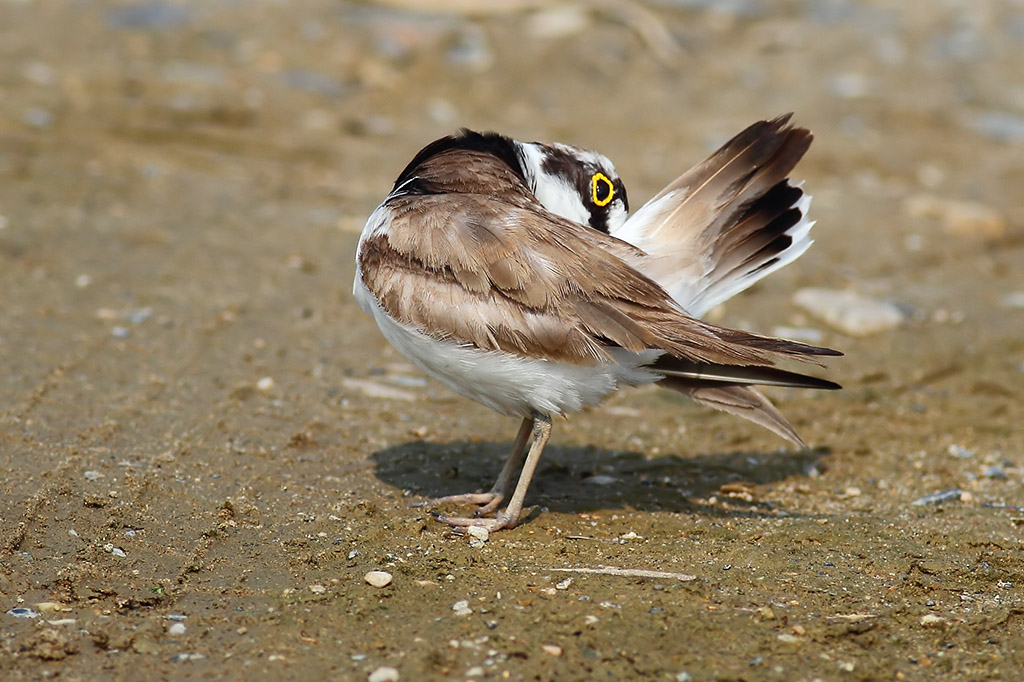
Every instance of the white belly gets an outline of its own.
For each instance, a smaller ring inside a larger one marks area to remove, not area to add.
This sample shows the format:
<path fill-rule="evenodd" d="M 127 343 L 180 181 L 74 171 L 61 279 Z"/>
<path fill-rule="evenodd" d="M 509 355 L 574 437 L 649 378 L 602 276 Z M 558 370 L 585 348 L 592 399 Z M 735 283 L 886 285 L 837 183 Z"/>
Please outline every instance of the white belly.
<path fill-rule="evenodd" d="M 497 351 L 484 351 L 467 345 L 436 340 L 389 317 L 362 282 L 361 274 L 357 271 L 353 292 L 361 308 L 375 319 L 383 335 L 394 347 L 423 371 L 456 392 L 506 415 L 526 417 L 535 412 L 550 416 L 576 412 L 599 403 L 621 385 L 636 385 L 654 382 L 664 377 L 644 367 L 660 355 L 662 351 L 649 351 L 639 354 L 617 349 L 614 360 L 601 365 L 583 366 L 547 360 L 525 358 Z"/>

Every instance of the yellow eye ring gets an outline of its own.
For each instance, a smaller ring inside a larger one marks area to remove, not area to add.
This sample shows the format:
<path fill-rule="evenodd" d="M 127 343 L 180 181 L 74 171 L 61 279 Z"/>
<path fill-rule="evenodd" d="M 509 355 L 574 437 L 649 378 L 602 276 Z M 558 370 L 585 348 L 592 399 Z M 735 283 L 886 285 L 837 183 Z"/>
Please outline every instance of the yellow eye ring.
<path fill-rule="evenodd" d="M 592 200 L 594 204 L 600 207 L 604 207 L 611 202 L 615 195 L 614 186 L 611 180 L 602 173 L 598 172 L 592 176 Z"/>

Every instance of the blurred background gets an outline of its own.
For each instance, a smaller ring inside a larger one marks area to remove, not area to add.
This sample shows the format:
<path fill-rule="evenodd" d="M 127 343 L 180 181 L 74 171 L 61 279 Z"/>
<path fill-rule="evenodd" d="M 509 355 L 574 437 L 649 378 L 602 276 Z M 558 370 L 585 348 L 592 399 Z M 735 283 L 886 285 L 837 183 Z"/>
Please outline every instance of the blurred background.
<path fill-rule="evenodd" d="M 938 542 L 949 559 L 925 570 L 1002 596 L 989 611 L 952 600 L 943 619 L 992 619 L 1020 596 L 996 585 L 1022 582 L 1015 525 L 1024 441 L 1020 425 L 1024 345 L 1024 4 L 1018 0 L 938 0 L 926 3 L 856 0 L 596 0 L 168 1 L 0 0 L 0 513 L 0 611 L 47 603 L 74 611 L 81 631 L 3 615 L 8 659 L 0 668 L 29 680 L 43 666 L 75 665 L 85 680 L 105 664 L 128 672 L 131 659 L 105 655 L 109 649 L 220 669 L 222 649 L 265 667 L 274 654 L 313 673 L 365 674 L 401 663 L 417 627 L 449 612 L 450 594 L 396 587 L 404 619 L 389 620 L 381 597 L 363 593 L 362 572 L 426 550 L 457 558 L 402 569 L 427 582 L 475 565 L 480 554 L 407 508 L 403 490 L 429 497 L 489 485 L 516 426 L 429 383 L 390 348 L 350 299 L 354 246 L 363 222 L 419 147 L 462 126 L 593 148 L 613 158 L 635 207 L 751 122 L 791 111 L 816 140 L 794 175 L 811 195 L 816 244 L 802 259 L 711 314 L 720 323 L 822 343 L 847 352 L 827 372 L 847 389 L 827 396 L 782 391 L 771 394 L 817 454 L 773 454 L 782 444 L 756 427 L 645 390 L 613 397 L 606 406 L 558 426 L 534 495 L 552 511 L 521 532 L 626 534 L 637 523 L 652 524 L 643 534 L 674 542 L 710 517 L 742 525 L 706 545 L 649 551 L 652 566 L 671 554 L 685 569 L 736 552 L 731 536 L 759 534 L 759 501 L 808 515 L 861 513 L 861 526 L 813 531 L 880 564 L 847 563 L 844 592 L 864 572 L 898 575 Z M 746 615 L 716 632 L 684 606 L 659 605 L 697 628 L 716 656 L 663 643 L 659 653 L 609 654 L 623 637 L 647 637 L 638 621 L 590 646 L 617 676 L 704 670 L 736 675 L 783 644 L 746 631 Z M 918 630 L 928 598 L 903 594 L 904 612 L 876 609 L 913 652 L 886 650 L 856 669 L 867 675 L 934 659 L 938 644 Z M 1013 661 L 1010 635 L 983 661 L 966 625 L 947 650 L 951 670 L 999 673 Z M 502 666 L 443 645 L 408 664 L 403 680 Z M 573 676 L 588 659 L 565 642 L 557 656 L 523 645 L 530 674 Z M 922 519 L 911 502 L 949 489 L 961 512 Z M 340 658 L 317 645 L 369 618 L 379 624 L 342 646 Z M 487 545 L 490 565 L 517 565 L 512 539 Z M 493 589 L 530 589 L 532 577 L 512 571 Z M 168 634 L 164 616 L 186 611 L 188 635 Z M 553 565 L 551 550 L 525 539 L 537 565 Z M 533 615 L 503 626 L 529 641 Z M 756 608 L 776 598 L 767 593 L 722 608 Z M 919 528 L 889 543 L 893 518 Z M 618 482 L 613 489 L 578 485 L 599 473 Z M 747 495 L 755 507 L 723 510 L 721 500 Z M 816 613 L 852 611 L 821 596 Z M 994 567 L 991 573 L 956 573 L 974 561 Z M 1002 518 L 973 515 L 984 505 L 1002 505 Z M 446 628 L 444 637 L 464 637 L 468 620 Z M 814 658 L 826 676 L 843 662 Z M 974 550 L 979 533 L 998 548 Z"/>

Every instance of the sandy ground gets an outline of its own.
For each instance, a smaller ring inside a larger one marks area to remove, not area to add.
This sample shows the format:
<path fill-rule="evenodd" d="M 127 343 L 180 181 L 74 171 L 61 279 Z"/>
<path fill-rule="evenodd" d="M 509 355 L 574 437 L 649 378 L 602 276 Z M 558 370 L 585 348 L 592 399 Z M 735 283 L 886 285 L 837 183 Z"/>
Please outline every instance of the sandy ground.
<path fill-rule="evenodd" d="M 83 2 L 3 0 L 0 7 L 0 676 L 6 679 L 368 679 L 451 679 L 612 680 L 1013 679 L 1024 664 L 1022 527 L 1024 327 L 1024 6 L 1019 2 L 650 2 L 647 14 L 566 4 L 540 13 L 423 14 L 348 2 Z M 802 260 L 715 312 L 720 322 L 762 332 L 788 326 L 846 352 L 828 371 L 846 390 L 771 394 L 814 449 L 794 452 L 766 431 L 651 389 L 621 393 L 600 408 L 558 423 L 528 500 L 535 510 L 521 526 L 480 543 L 454 535 L 410 502 L 489 486 L 518 426 L 425 380 L 384 342 L 350 297 L 353 249 L 361 224 L 420 145 L 464 125 L 596 148 L 613 157 L 636 205 L 747 123 L 790 110 L 817 138 L 799 173 L 814 198 L 816 244 Z M 795 305 L 794 294 L 804 287 L 847 289 L 900 306 L 902 326 L 863 336 L 838 331 Z M 654 578 L 577 571 L 603 567 L 666 572 Z M 384 589 L 363 581 L 374 568 L 394 576 Z M 912 505 L 918 498 L 955 489 L 942 503 Z"/>

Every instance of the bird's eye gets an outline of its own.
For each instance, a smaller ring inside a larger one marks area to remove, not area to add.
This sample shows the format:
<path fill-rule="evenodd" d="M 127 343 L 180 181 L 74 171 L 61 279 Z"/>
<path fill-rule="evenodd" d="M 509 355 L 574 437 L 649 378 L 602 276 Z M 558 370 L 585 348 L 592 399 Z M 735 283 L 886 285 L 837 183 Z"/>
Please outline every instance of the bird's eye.
<path fill-rule="evenodd" d="M 598 172 L 592 176 L 591 184 L 592 186 L 592 199 L 594 204 L 600 207 L 606 206 L 613 198 L 615 193 L 612 181 L 602 173 Z"/>

